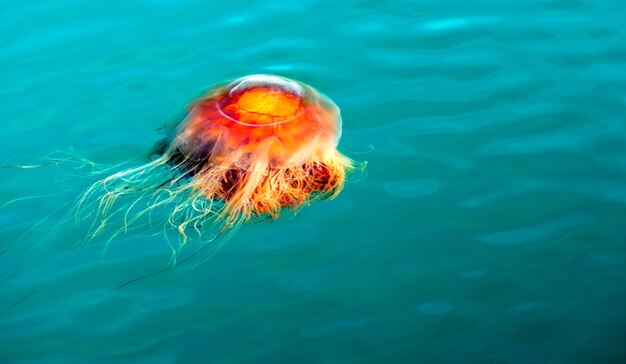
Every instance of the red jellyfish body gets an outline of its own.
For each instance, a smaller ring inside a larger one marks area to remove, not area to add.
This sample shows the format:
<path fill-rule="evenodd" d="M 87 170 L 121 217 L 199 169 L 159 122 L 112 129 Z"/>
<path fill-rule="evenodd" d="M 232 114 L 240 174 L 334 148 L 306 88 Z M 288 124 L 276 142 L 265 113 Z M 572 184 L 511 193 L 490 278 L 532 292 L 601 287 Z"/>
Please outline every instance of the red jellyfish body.
<path fill-rule="evenodd" d="M 336 150 L 341 133 L 341 119 L 338 107 L 333 102 L 305 84 L 277 76 L 254 75 L 237 79 L 225 85 L 215 87 L 193 104 L 189 114 L 167 141 L 158 157 L 145 165 L 119 172 L 94 184 L 82 200 L 85 205 L 92 195 L 100 213 L 91 235 L 100 234 L 113 214 L 124 215 L 124 231 L 141 216 L 150 215 L 156 207 L 168 209 L 168 222 L 176 227 L 185 239 L 191 226 L 202 236 L 202 225 L 209 221 L 221 231 L 260 216 L 277 218 L 284 208 L 296 209 L 313 200 L 333 198 L 343 189 L 346 173 L 354 168 L 353 162 Z M 132 203 L 128 209 L 112 207 L 120 197 L 128 197 Z"/>

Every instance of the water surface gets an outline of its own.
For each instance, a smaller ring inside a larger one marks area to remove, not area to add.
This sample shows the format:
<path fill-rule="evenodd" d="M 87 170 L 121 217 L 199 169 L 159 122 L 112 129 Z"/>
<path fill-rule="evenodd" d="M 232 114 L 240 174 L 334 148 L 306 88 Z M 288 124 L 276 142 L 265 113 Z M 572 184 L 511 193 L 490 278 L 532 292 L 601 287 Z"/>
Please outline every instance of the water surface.
<path fill-rule="evenodd" d="M 368 162 L 367 177 L 351 182 L 337 200 L 312 204 L 293 218 L 243 227 L 213 258 L 185 274 L 159 276 L 117 289 L 122 283 L 168 265 L 170 251 L 162 237 L 152 230 L 118 241 L 102 256 L 102 242 L 78 246 L 86 229 L 66 227 L 46 241 L 47 228 L 63 216 L 69 202 L 95 177 L 69 168 L 0 169 L 0 205 L 19 197 L 46 195 L 9 204 L 0 209 L 0 363 L 395 363 L 624 363 L 626 332 L 626 182 L 626 56 L 625 3 L 616 0 L 438 1 L 224 1 L 111 1 L 99 3 L 69 0 L 54 2 L 0 2 L 0 148 L 2 164 L 30 163 L 52 152 L 74 152 L 102 165 L 140 161 L 160 135 L 157 128 L 182 119 L 187 104 L 215 83 L 253 73 L 273 73 L 303 81 L 324 92 L 342 108 L 344 127 L 340 149 L 352 158 Z"/>

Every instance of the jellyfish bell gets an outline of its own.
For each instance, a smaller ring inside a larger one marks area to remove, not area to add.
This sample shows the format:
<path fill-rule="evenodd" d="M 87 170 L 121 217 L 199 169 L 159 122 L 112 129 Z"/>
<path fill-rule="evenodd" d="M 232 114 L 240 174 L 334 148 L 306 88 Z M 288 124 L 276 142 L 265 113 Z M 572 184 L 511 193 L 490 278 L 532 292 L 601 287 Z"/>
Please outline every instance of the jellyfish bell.
<path fill-rule="evenodd" d="M 99 217 L 92 236 L 102 233 L 112 214 L 124 215 L 124 232 L 129 224 L 158 207 L 168 209 L 170 213 L 168 220 L 186 239 L 188 227 L 194 227 L 199 236 L 207 222 L 222 231 L 257 217 L 278 218 L 283 209 L 295 210 L 314 200 L 335 198 L 343 188 L 347 172 L 354 168 L 353 162 L 336 149 L 341 135 L 341 119 L 338 107 L 330 100 L 308 85 L 282 77 L 269 75 L 254 75 L 237 79 L 229 83 L 215 87 L 193 104 L 188 115 L 171 133 L 158 157 L 145 165 L 116 173 L 94 184 L 82 200 L 83 205 L 93 196 Z M 127 208 L 114 208 L 115 203 L 122 197 L 131 197 Z"/>
<path fill-rule="evenodd" d="M 188 119 L 179 126 L 175 142 L 185 156 L 197 159 L 207 159 L 205 153 L 211 151 L 214 159 L 227 154 L 229 160 L 236 159 L 245 167 L 249 166 L 249 161 L 244 157 L 247 153 L 266 157 L 271 166 L 279 168 L 296 165 L 310 157 L 322 157 L 324 153 L 334 150 L 338 143 L 341 131 L 341 120 L 337 106 L 308 86 L 277 76 L 258 75 L 245 77 L 213 90 L 205 97 L 196 102 Z M 200 152 L 199 157 L 193 154 Z"/>

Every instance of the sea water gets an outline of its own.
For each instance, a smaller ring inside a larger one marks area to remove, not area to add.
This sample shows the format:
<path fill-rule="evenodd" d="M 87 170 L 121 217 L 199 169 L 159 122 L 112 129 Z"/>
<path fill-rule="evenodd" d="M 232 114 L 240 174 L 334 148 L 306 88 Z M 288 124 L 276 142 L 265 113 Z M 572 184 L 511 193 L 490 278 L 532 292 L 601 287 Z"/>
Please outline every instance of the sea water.
<path fill-rule="evenodd" d="M 63 1 L 0 1 L 0 165 L 36 165 L 61 155 L 80 156 L 94 165 L 50 164 L 28 169 L 0 168 L 0 363 L 626 363 L 626 127 L 626 3 L 617 0 L 435 1 L 382 0 L 346 1 Z M 159 226 L 114 240 L 105 252 L 103 240 L 84 244 L 86 229 L 69 221 L 56 229 L 81 191 L 98 178 L 92 168 L 139 164 L 162 135 L 161 126 L 181 121 L 190 102 L 216 83 L 253 73 L 276 74 L 308 83 L 333 99 L 343 111 L 343 135 L 339 149 L 357 161 L 367 161 L 366 174 L 353 177 L 337 200 L 314 203 L 293 217 L 243 226 L 212 258 L 181 274 L 159 274 L 124 285 L 169 265 L 171 253 Z"/>

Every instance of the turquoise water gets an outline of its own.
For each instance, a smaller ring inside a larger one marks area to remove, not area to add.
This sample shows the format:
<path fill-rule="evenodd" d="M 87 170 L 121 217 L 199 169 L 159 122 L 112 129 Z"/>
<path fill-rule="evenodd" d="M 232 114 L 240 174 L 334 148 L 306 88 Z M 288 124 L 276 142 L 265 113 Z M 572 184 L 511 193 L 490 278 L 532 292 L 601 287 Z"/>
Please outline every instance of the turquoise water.
<path fill-rule="evenodd" d="M 181 120 L 188 103 L 215 83 L 253 73 L 277 74 L 303 81 L 324 92 L 341 107 L 344 125 L 340 149 L 354 159 L 368 162 L 367 177 L 353 180 L 336 200 L 315 203 L 294 217 L 243 227 L 215 256 L 186 273 L 157 275 L 120 288 L 125 282 L 167 266 L 171 253 L 158 229 L 119 239 L 102 255 L 103 241 L 79 245 L 86 229 L 67 224 L 53 234 L 51 230 L 80 191 L 97 178 L 84 168 L 46 166 L 32 169 L 0 169 L 0 357 L 2 363 L 626 363 L 626 229 L 626 93 L 626 5 L 618 0 L 436 1 L 302 1 L 294 2 L 122 1 L 92 2 L 67 0 L 43 2 L 0 1 L 0 165 L 32 164 L 52 152 L 73 152 L 106 167 L 119 162 L 140 163 L 157 139 L 161 125 Z"/>

